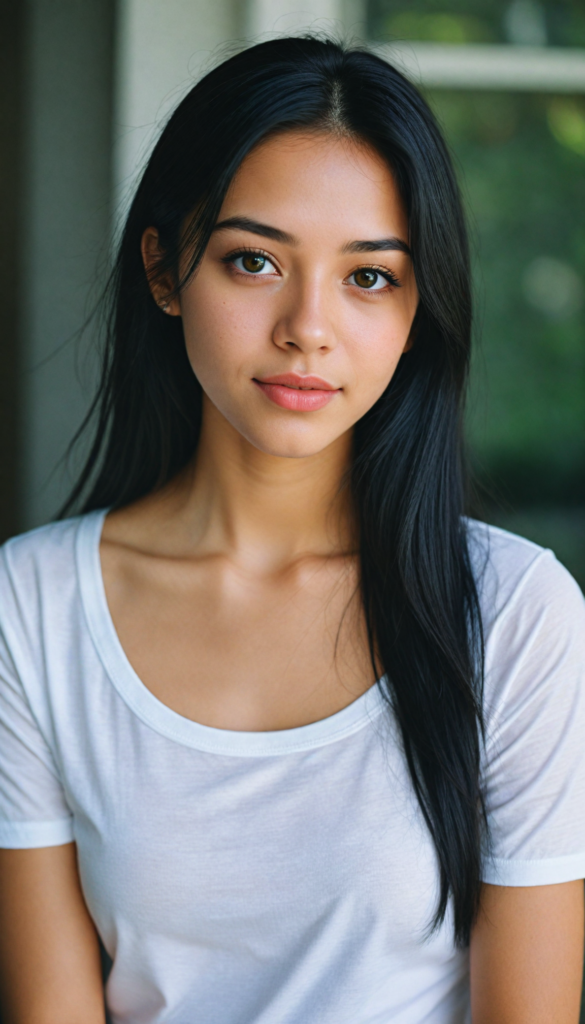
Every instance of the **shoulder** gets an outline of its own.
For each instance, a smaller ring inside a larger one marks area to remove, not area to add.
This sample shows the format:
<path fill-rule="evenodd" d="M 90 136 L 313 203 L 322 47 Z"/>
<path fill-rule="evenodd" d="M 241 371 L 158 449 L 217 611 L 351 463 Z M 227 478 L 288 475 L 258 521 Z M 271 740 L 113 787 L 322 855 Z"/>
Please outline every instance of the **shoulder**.
<path fill-rule="evenodd" d="M 81 518 L 75 518 L 47 525 L 14 537 L 5 543 L 0 549 L 0 587 L 4 592 L 7 588 L 19 592 L 31 588 L 36 589 L 45 577 L 52 576 L 58 578 L 70 572 L 74 561 L 75 539 Z"/>
<path fill-rule="evenodd" d="M 581 731 L 585 728 L 585 600 L 577 583 L 551 551 L 502 530 L 470 522 L 470 549 L 476 575 L 483 620 L 485 645 L 485 683 L 484 704 L 488 722 L 521 722 L 531 713 L 543 715 L 543 719 L 554 732 L 554 721 L 563 722 L 572 717 Z"/>
<path fill-rule="evenodd" d="M 559 883 L 583 877 L 585 866 L 585 600 L 576 582 L 550 551 L 503 530 L 471 522 L 469 526 L 470 548 L 482 610 L 485 644 L 485 669 L 483 695 L 484 724 L 482 759 L 482 782 L 489 828 L 489 843 L 482 875 L 484 881 L 498 885 L 524 886 Z"/>
<path fill-rule="evenodd" d="M 84 543 L 86 552 L 92 551 L 102 517 L 98 512 L 51 524 L 12 538 L 0 548 L 0 700 L 14 700 L 16 692 L 25 699 L 49 731 L 51 718 L 49 707 L 51 686 L 62 687 L 66 682 L 86 627 L 86 612 L 79 569 Z"/>
<path fill-rule="evenodd" d="M 482 760 L 482 782 L 489 829 L 489 845 L 483 868 L 483 881 L 498 885 L 524 886 L 559 883 L 583 877 L 585 866 L 585 601 L 577 583 L 551 552 L 511 533 L 478 523 L 469 523 L 470 549 L 478 586 L 485 634 L 484 721 Z"/>
<path fill-rule="evenodd" d="M 567 569 L 557 560 L 553 552 L 508 531 L 474 520 L 467 520 L 470 555 L 479 595 L 486 639 L 506 622 L 525 620 L 537 621 L 544 614 L 549 623 L 555 622 L 585 626 L 585 601 L 579 586 Z"/>
<path fill-rule="evenodd" d="M 0 548 L 0 630 L 6 635 L 16 628 L 24 629 L 28 632 L 40 627 L 48 611 L 52 617 L 59 608 L 76 599 L 77 584 L 76 555 L 80 534 L 98 523 L 98 513 L 72 518 L 47 525 L 12 538 Z"/>

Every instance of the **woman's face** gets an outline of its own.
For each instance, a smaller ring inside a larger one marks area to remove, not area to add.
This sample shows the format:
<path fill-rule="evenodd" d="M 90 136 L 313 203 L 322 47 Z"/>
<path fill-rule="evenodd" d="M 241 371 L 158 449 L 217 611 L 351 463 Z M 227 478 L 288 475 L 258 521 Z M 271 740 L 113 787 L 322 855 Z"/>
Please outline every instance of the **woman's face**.
<path fill-rule="evenodd" d="M 408 343 L 418 297 L 408 246 L 408 221 L 393 177 L 385 161 L 371 148 L 333 135 L 291 132 L 273 137 L 259 146 L 243 162 L 226 197 L 218 221 L 198 271 L 167 311 L 182 316 L 188 357 L 206 396 L 226 419 L 251 445 L 274 456 L 299 457 L 314 455 L 347 433 L 384 392 Z"/>

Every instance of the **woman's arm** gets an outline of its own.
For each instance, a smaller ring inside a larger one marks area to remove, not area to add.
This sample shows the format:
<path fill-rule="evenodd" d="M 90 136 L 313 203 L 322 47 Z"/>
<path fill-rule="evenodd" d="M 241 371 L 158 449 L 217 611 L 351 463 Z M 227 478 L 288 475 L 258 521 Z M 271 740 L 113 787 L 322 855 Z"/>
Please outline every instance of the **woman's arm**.
<path fill-rule="evenodd" d="M 509 887 L 484 884 L 480 914 L 473 932 L 470 951 L 472 1024 L 578 1024 L 583 969 L 584 913 L 584 888 L 582 880 L 559 884 L 524 887 Z"/>
<path fill-rule="evenodd" d="M 105 1024 L 105 1014 L 98 939 L 82 895 L 77 866 L 75 844 L 38 849 L 0 850 L 0 1000 L 2 1024 Z"/>

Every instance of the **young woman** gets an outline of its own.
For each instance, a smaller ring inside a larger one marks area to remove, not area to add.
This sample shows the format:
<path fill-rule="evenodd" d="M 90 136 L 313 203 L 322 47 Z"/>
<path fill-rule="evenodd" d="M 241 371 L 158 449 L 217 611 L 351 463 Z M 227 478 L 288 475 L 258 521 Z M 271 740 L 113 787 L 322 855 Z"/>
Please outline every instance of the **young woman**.
<path fill-rule="evenodd" d="M 99 938 L 112 961 L 105 1001 L 115 1024 L 576 1024 L 579 1014 L 585 861 L 585 609 L 579 589 L 551 553 L 517 537 L 463 518 L 461 414 L 471 341 L 469 269 L 461 205 L 446 149 L 427 105 L 398 71 L 371 54 L 310 38 L 271 41 L 236 55 L 199 82 L 171 117 L 149 162 L 130 211 L 118 258 L 94 446 L 73 500 L 88 492 L 82 514 L 15 539 L 2 550 L 0 681 L 0 959 L 4 1024 L 104 1024 Z"/>

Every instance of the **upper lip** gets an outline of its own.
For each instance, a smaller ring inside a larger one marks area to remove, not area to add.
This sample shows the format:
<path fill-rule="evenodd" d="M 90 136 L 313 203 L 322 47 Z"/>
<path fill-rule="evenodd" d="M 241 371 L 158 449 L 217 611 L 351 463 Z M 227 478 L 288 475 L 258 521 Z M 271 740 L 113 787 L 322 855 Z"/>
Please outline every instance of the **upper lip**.
<path fill-rule="evenodd" d="M 340 390 L 336 386 L 317 376 L 311 375 L 302 375 L 293 372 L 260 378 L 255 378 L 261 383 L 272 384 L 276 384 L 298 389 L 311 389 L 329 391 Z"/>

